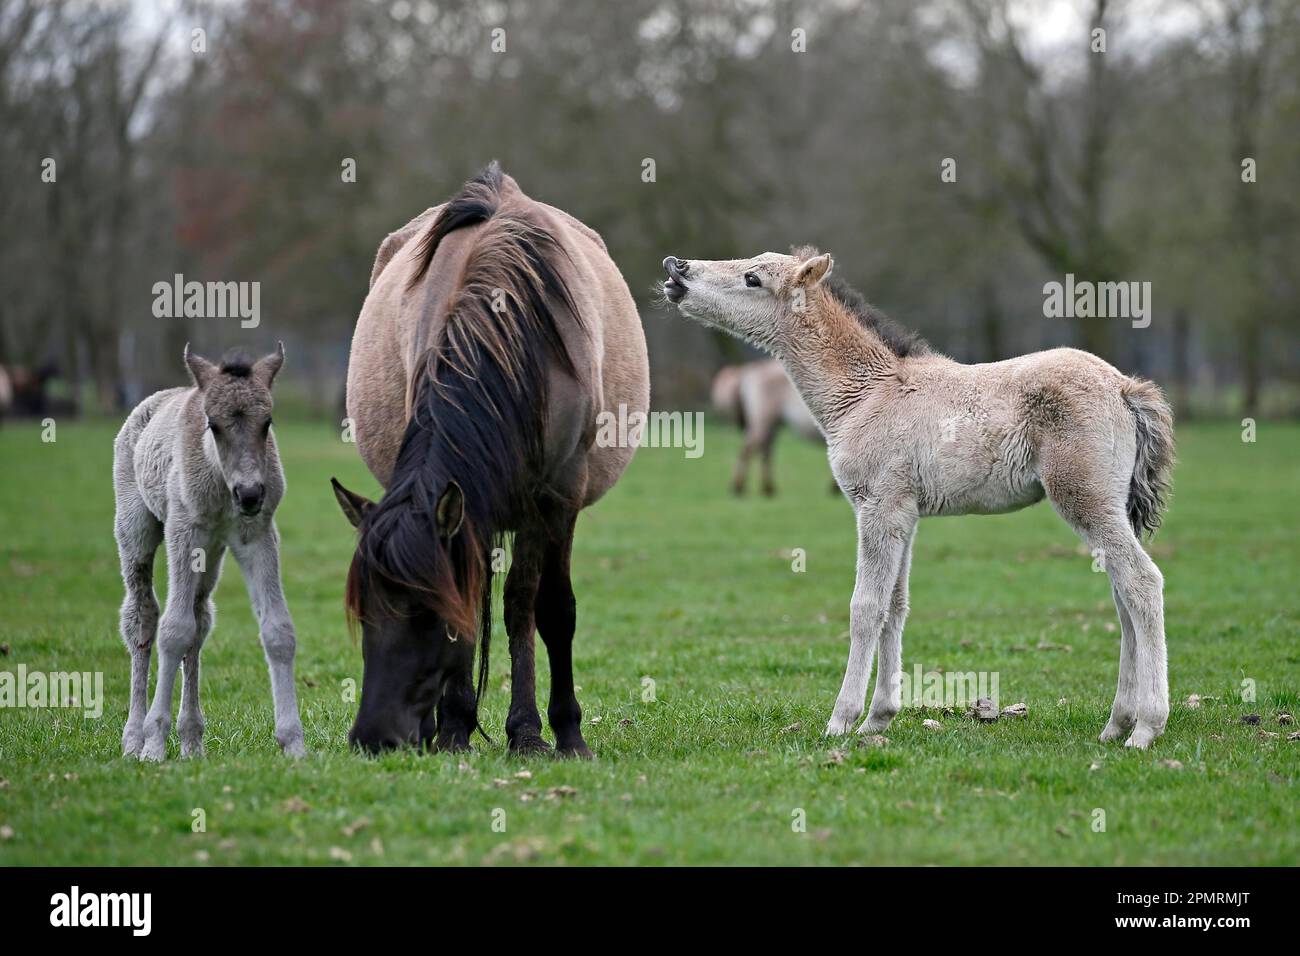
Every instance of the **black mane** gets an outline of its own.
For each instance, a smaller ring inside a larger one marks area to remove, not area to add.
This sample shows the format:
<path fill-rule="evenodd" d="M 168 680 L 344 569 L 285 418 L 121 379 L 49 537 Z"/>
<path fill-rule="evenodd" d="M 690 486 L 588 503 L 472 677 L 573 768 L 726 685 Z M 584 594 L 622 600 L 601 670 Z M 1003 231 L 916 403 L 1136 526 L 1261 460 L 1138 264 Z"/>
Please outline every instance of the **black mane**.
<path fill-rule="evenodd" d="M 878 335 L 892 352 L 899 357 L 928 354 L 931 350 L 929 344 L 919 334 L 904 327 L 867 302 L 863 296 L 840 278 L 833 275 L 824 280 L 823 285 L 836 301 L 850 312 L 862 326 Z"/>
<path fill-rule="evenodd" d="M 220 372 L 238 378 L 247 378 L 251 376 L 254 360 L 251 355 L 242 349 L 232 348 L 223 355 L 220 364 Z"/>

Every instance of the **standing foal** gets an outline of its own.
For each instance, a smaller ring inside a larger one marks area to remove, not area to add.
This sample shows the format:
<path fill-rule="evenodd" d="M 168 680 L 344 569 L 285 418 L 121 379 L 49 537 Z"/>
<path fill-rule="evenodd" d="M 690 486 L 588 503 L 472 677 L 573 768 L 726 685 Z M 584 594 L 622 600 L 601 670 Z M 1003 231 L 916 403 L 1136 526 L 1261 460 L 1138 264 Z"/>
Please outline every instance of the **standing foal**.
<path fill-rule="evenodd" d="M 276 352 L 255 362 L 240 353 L 228 353 L 219 367 L 186 350 L 185 359 L 195 385 L 156 392 L 133 410 L 115 440 L 114 477 L 116 501 L 115 530 L 126 594 L 121 611 L 121 634 L 132 656 L 130 710 L 123 734 L 123 753 L 151 760 L 163 760 L 171 721 L 172 689 L 179 666 L 184 672 L 178 729 L 182 755 L 201 755 L 204 724 L 199 702 L 199 655 L 215 619 L 211 595 L 218 582 L 226 547 L 231 549 L 245 576 L 270 671 L 275 711 L 275 737 L 286 754 L 297 757 L 305 753 L 293 678 L 295 631 L 282 593 L 274 512 L 284 493 L 284 477 L 271 431 L 272 383 L 283 362 L 282 343 Z M 161 618 L 152 586 L 154 553 L 166 538 L 169 583 L 166 609 Z M 145 713 L 150 652 L 157 634 L 159 651 L 158 677 L 152 707 Z"/>
<path fill-rule="evenodd" d="M 862 713 L 872 661 L 879 643 L 879 666 L 870 711 L 859 731 L 876 733 L 886 728 L 900 708 L 901 637 L 908 606 L 908 579 L 913 537 L 919 516 L 1008 512 L 1048 498 L 1062 517 L 1103 557 L 1122 629 L 1118 688 L 1103 742 L 1129 735 L 1125 745 L 1146 748 L 1165 728 L 1168 706 L 1161 572 L 1143 549 L 1138 536 L 1159 526 L 1173 461 L 1172 415 L 1156 385 L 1123 375 L 1098 357 L 1075 349 L 1055 349 L 994 363 L 966 366 L 931 351 L 921 339 L 893 324 L 844 285 L 825 281 L 832 258 L 803 248 L 793 256 L 768 253 L 746 260 L 689 262 L 667 257 L 664 295 L 691 319 L 726 330 L 768 351 L 782 362 L 827 437 L 829 460 L 837 481 L 855 509 L 858 532 L 857 578 L 851 606 L 851 646 L 847 669 L 826 733 L 846 734 Z"/>

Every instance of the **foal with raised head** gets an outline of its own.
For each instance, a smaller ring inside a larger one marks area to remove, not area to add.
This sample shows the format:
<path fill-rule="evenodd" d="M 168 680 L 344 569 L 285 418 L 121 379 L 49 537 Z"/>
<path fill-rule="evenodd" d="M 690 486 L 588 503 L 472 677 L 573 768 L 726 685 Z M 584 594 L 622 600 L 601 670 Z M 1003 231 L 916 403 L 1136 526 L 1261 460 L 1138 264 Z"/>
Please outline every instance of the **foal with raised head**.
<path fill-rule="evenodd" d="M 1125 376 L 1096 356 L 1072 348 L 1053 349 L 995 363 L 965 366 L 934 352 L 919 338 L 895 325 L 846 287 L 827 279 L 831 256 L 800 248 L 793 256 L 771 253 L 732 262 L 665 259 L 665 296 L 690 318 L 730 332 L 768 351 L 782 362 L 827 437 L 830 466 L 856 513 L 858 536 L 857 578 L 852 601 L 848 668 L 826 732 L 846 734 L 861 715 L 872 662 L 879 645 L 879 667 L 870 709 L 860 731 L 876 733 L 886 728 L 900 707 L 901 637 L 908 606 L 908 575 L 916 522 L 920 516 L 1008 512 L 1048 498 L 1062 517 L 1104 558 L 1122 630 L 1118 686 L 1103 742 L 1127 736 L 1126 745 L 1145 748 L 1165 729 L 1168 705 L 1161 573 L 1140 544 L 1139 535 L 1154 532 L 1160 522 L 1174 456 L 1171 411 L 1155 384 Z"/>
<path fill-rule="evenodd" d="M 123 734 L 123 753 L 154 761 L 164 759 L 177 669 L 184 669 L 178 728 L 182 755 L 201 755 L 204 723 L 199 701 L 199 657 L 216 615 L 211 595 L 218 582 L 226 548 L 233 552 L 246 580 L 270 672 L 275 712 L 275 737 L 286 754 L 301 757 L 305 752 L 293 677 L 295 633 L 281 588 L 277 531 L 272 517 L 284 493 L 284 478 L 271 429 L 272 383 L 283 362 L 283 344 L 275 352 L 255 362 L 241 353 L 229 352 L 219 366 L 185 350 L 185 360 L 195 384 L 154 393 L 133 410 L 115 440 L 114 475 L 116 502 L 115 530 L 126 594 L 121 611 L 121 633 L 132 658 L 129 714 Z M 155 551 L 165 538 L 168 558 L 168 603 L 161 617 L 152 586 Z M 145 713 L 150 656 L 156 635 L 160 654 L 153 706 Z"/>

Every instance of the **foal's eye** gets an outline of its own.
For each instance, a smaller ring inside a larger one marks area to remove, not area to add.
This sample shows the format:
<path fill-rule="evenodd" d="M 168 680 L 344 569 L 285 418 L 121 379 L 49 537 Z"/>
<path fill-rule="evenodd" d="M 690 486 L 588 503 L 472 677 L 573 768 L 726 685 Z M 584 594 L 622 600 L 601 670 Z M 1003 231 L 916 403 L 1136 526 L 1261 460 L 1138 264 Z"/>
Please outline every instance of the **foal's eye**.
<path fill-rule="evenodd" d="M 759 277 L 754 272 L 749 272 L 744 275 L 744 280 L 747 287 L 754 288 L 761 287 L 761 282 Z"/>
<path fill-rule="evenodd" d="M 220 427 L 216 423 L 209 419 L 208 423 L 208 427 L 214 436 L 219 436 L 221 432 Z"/>
<path fill-rule="evenodd" d="M 272 424 L 272 420 L 268 419 L 265 423 L 262 429 L 262 433 L 264 437 L 269 433 L 270 428 Z"/>

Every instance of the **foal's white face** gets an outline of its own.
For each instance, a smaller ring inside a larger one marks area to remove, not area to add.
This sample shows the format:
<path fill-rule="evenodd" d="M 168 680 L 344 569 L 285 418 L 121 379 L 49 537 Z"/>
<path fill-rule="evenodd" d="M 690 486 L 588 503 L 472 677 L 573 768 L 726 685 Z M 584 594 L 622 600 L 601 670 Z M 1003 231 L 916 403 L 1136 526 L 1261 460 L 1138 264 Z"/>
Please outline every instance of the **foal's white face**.
<path fill-rule="evenodd" d="M 810 321 L 807 294 L 831 271 L 832 259 L 828 254 L 786 255 L 768 252 L 749 259 L 727 260 L 684 260 L 669 255 L 663 263 L 669 277 L 664 284 L 664 296 L 686 316 L 703 324 L 719 328 L 770 351 Z"/>

